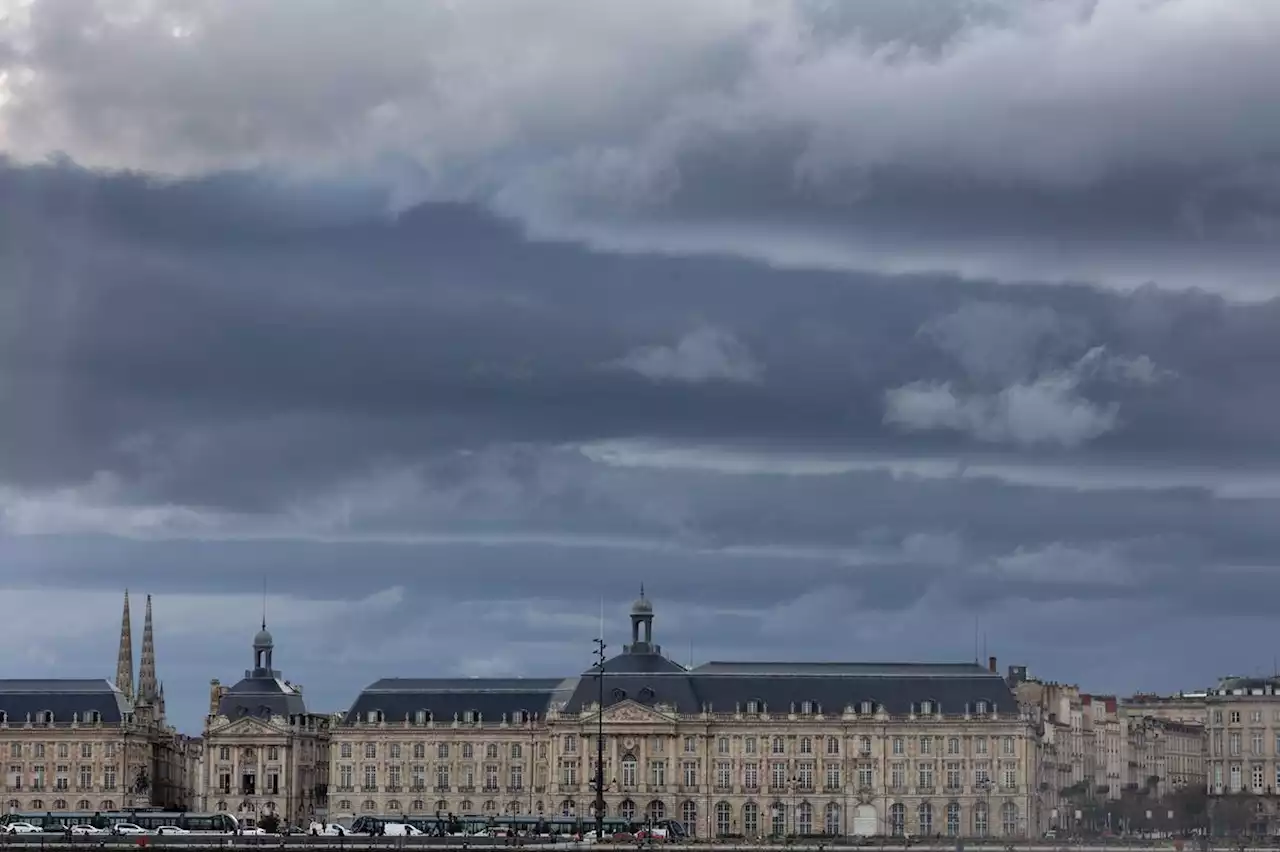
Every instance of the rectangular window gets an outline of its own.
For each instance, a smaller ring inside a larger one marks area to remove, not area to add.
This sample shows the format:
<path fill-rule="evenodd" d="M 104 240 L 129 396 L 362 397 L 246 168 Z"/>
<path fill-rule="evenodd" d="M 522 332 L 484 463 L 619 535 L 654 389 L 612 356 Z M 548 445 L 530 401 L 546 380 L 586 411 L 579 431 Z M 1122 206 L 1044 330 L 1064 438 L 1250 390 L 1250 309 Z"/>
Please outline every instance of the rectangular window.
<path fill-rule="evenodd" d="M 444 760 L 449 759 L 449 747 L 447 743 L 439 743 L 437 747 L 437 759 Z"/>
<path fill-rule="evenodd" d="M 498 790 L 498 766 L 495 764 L 486 764 L 484 768 L 484 789 L 490 792 Z"/>
<path fill-rule="evenodd" d="M 388 767 L 388 785 L 394 788 L 401 788 L 402 778 L 402 766 L 398 764 L 393 764 Z"/>
<path fill-rule="evenodd" d="M 563 737 L 563 752 L 566 754 L 577 754 L 577 737 L 572 734 L 568 734 Z"/>
<path fill-rule="evenodd" d="M 79 769 L 79 785 L 82 790 L 87 790 L 91 788 L 93 783 L 93 776 L 92 767 L 87 765 L 82 765 Z"/>
<path fill-rule="evenodd" d="M 797 783 L 800 789 L 808 790 L 813 788 L 814 778 L 814 767 L 812 763 L 803 763 L 799 765 L 797 775 Z"/>
<path fill-rule="evenodd" d="M 860 789 L 871 789 L 874 785 L 874 775 L 873 766 L 869 764 L 860 764 L 858 768 L 858 785 Z"/>
<path fill-rule="evenodd" d="M 691 736 L 686 736 L 683 741 L 684 745 L 684 752 L 687 754 L 694 754 L 697 750 L 697 742 L 695 737 Z"/>
<path fill-rule="evenodd" d="M 566 762 L 561 764 L 561 781 L 562 785 L 573 786 L 577 784 L 577 767 L 576 763 Z"/>
<path fill-rule="evenodd" d="M 962 786 L 962 780 L 961 764 L 958 762 L 950 762 L 946 764 L 946 786 L 950 791 L 959 790 Z"/>
<path fill-rule="evenodd" d="M 1017 785 L 1017 774 L 1016 765 L 1006 765 L 1002 770 L 1002 788 L 1010 791 L 1016 789 Z"/>
<path fill-rule="evenodd" d="M 698 783 L 698 765 L 696 761 L 685 761 L 683 764 L 683 782 L 686 787 L 695 787 Z"/>
<path fill-rule="evenodd" d="M 512 789 L 517 791 L 523 789 L 523 767 L 519 765 L 515 765 L 510 768 L 510 779 Z"/>
<path fill-rule="evenodd" d="M 92 759 L 92 743 L 81 743 L 80 755 L 82 759 Z"/>
<path fill-rule="evenodd" d="M 728 737 L 719 737 L 717 740 L 717 753 L 721 755 L 730 755 L 730 741 Z"/>
<path fill-rule="evenodd" d="M 1229 735 L 1229 753 L 1233 756 L 1237 756 L 1241 754 L 1242 746 L 1240 732 L 1231 732 Z"/>
<path fill-rule="evenodd" d="M 787 776 L 787 767 L 785 763 L 773 763 L 771 766 L 771 787 L 776 790 L 782 789 L 786 786 Z"/>
<path fill-rule="evenodd" d="M 1264 765 L 1259 764 L 1255 764 L 1252 768 L 1252 786 L 1255 793 L 1262 793 L 1265 783 Z"/>
<path fill-rule="evenodd" d="M 414 764 L 411 768 L 411 783 L 414 789 L 420 791 L 424 789 L 426 785 L 426 767 L 422 764 Z"/>
<path fill-rule="evenodd" d="M 1007 736 L 1002 739 L 1002 755 L 1011 756 L 1015 754 L 1015 742 L 1013 737 Z"/>
<path fill-rule="evenodd" d="M 1263 734 L 1259 731 L 1254 731 L 1251 736 L 1251 754 L 1259 756 L 1263 754 Z"/>
<path fill-rule="evenodd" d="M 895 755 L 903 755 L 905 752 L 905 744 L 902 737 L 894 737 L 892 741 L 892 753 Z"/>
<path fill-rule="evenodd" d="M 931 762 L 923 762 L 918 765 L 918 787 L 925 789 L 932 789 L 934 785 L 934 764 Z"/>
<path fill-rule="evenodd" d="M 757 740 L 753 737 L 749 737 L 744 740 L 744 754 L 753 755 L 757 753 Z"/>
<path fill-rule="evenodd" d="M 744 785 L 747 790 L 754 790 L 758 789 L 759 785 L 758 764 L 752 762 L 744 765 Z M 1277 771 L 1280 772 L 1280 767 Z"/>
<path fill-rule="evenodd" d="M 339 767 L 339 789 L 349 790 L 353 789 L 354 784 L 353 775 L 353 766 L 349 764 L 344 764 Z"/>
<path fill-rule="evenodd" d="M 663 760 L 650 761 L 651 777 L 651 783 L 657 787 L 662 787 L 666 785 L 665 774 L 666 762 Z"/>
<path fill-rule="evenodd" d="M 932 737 L 925 736 L 919 738 L 919 753 L 923 755 L 927 755 L 932 753 Z"/>
<path fill-rule="evenodd" d="M 890 768 L 890 787 L 894 789 L 901 789 L 905 787 L 905 777 L 906 767 L 904 763 L 900 762 L 893 762 Z"/>
<path fill-rule="evenodd" d="M 841 772 L 839 764 L 832 763 L 828 763 L 826 767 L 826 783 L 825 785 L 827 790 L 838 790 L 841 786 Z"/>
<path fill-rule="evenodd" d="M 436 772 L 436 785 L 439 790 L 446 791 L 450 788 L 451 784 L 450 769 L 446 766 L 438 766 Z"/>
<path fill-rule="evenodd" d="M 731 763 L 725 761 L 717 762 L 716 769 L 716 787 L 722 790 L 726 790 L 730 788 L 731 784 Z"/>
<path fill-rule="evenodd" d="M 377 788 L 377 768 L 375 764 L 369 764 L 364 766 L 363 772 L 364 774 L 364 788 L 369 791 Z"/>
<path fill-rule="evenodd" d="M 982 754 L 984 755 L 988 753 L 988 743 L 985 737 L 977 737 L 974 741 L 974 750 L 976 754 Z"/>

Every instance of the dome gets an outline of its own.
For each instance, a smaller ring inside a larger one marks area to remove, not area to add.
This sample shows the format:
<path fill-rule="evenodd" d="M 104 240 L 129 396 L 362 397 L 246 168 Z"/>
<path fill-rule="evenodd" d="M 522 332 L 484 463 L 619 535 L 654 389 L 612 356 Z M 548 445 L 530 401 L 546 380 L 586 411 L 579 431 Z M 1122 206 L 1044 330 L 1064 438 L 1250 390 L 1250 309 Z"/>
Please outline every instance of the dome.
<path fill-rule="evenodd" d="M 270 632 L 264 626 L 256 635 L 253 643 L 255 648 L 268 648 L 273 647 L 273 638 Z"/>
<path fill-rule="evenodd" d="M 642 590 L 641 596 L 634 601 L 631 610 L 632 615 L 650 615 L 654 612 L 652 604 L 644 595 Z"/>

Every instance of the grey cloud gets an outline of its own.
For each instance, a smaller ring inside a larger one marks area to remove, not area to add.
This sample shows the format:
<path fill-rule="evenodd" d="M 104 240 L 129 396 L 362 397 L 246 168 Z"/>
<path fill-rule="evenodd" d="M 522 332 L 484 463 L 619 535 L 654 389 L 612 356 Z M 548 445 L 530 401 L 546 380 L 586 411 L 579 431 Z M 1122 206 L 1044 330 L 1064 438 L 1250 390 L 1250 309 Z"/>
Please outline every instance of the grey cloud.
<path fill-rule="evenodd" d="M 296 8 L 274 4 L 162 3 L 126 18 L 67 0 L 35 3 L 2 35 L 10 90 L 0 146 L 28 159 L 64 150 L 83 163 L 186 173 L 257 167 L 391 184 L 398 210 L 426 199 L 479 201 L 514 215 L 535 231 L 618 247 L 736 254 L 793 266 L 907 272 L 949 271 L 1008 280 L 1082 280 L 1129 286 L 1151 280 L 1257 297 L 1271 294 L 1280 203 L 1275 176 L 1274 53 L 1260 33 L 1280 31 L 1280 18 L 1269 0 L 1241 0 L 1227 16 L 1213 0 L 1034 4 L 1001 2 L 861 3 L 842 11 L 807 2 L 667 4 L 637 9 L 553 2 L 533 14 L 517 3 L 489 0 L 457 10 L 397 4 L 298 23 Z M 304 75 L 280 73 L 284 65 L 311 69 Z"/>
<path fill-rule="evenodd" d="M 630 370 L 655 381 L 673 381 L 699 383 L 714 380 L 751 383 L 758 380 L 763 368 L 753 358 L 747 348 L 730 333 L 711 326 L 703 326 L 684 335 L 674 346 L 658 345 L 642 347 L 634 350 L 616 362 L 616 366 Z"/>

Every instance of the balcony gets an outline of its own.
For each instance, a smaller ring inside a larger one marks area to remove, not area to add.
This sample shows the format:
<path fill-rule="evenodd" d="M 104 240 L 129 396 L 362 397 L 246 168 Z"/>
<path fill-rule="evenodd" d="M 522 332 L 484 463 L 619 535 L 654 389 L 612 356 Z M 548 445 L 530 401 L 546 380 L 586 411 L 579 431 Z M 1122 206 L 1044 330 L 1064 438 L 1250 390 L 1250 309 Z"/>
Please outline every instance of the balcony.
<path fill-rule="evenodd" d="M 438 793 L 449 793 L 451 789 L 450 785 L 446 784 L 441 785 L 434 786 L 434 791 Z"/>
<path fill-rule="evenodd" d="M 398 793 L 403 792 L 404 788 L 397 784 L 395 785 L 390 785 L 385 788 L 385 792 L 392 793 Z"/>
<path fill-rule="evenodd" d="M 356 791 L 354 785 L 348 784 L 340 784 L 334 787 L 335 792 L 344 793 L 352 793 Z M 229 790 L 224 790 L 223 793 L 229 793 Z"/>
<path fill-rule="evenodd" d="M 364 784 L 361 788 L 361 792 L 368 792 L 372 793 L 378 791 L 378 786 L 375 784 Z"/>

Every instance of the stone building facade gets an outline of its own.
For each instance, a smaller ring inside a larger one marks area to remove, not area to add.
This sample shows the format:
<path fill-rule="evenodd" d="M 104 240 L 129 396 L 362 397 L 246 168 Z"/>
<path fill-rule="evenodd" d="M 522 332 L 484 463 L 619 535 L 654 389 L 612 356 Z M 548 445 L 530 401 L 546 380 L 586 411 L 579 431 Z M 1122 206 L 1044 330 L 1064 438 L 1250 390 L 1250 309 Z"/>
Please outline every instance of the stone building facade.
<path fill-rule="evenodd" d="M 603 725 L 606 814 L 636 820 L 648 817 L 678 819 L 696 836 L 875 835 L 1025 836 L 1038 830 L 1037 796 L 1030 786 L 1035 750 L 1031 730 L 1007 684 L 993 668 L 972 664 L 712 663 L 688 669 L 664 657 L 653 639 L 654 607 L 642 594 L 631 610 L 631 642 L 621 653 L 575 677 L 559 679 L 383 679 L 365 689 L 331 732 L 330 808 L 333 819 L 362 814 L 536 814 L 590 817 L 593 809 L 598 727 Z"/>
<path fill-rule="evenodd" d="M 289 683 L 273 665 L 274 641 L 264 621 L 252 644 L 254 664 L 237 683 L 227 688 L 216 679 L 211 682 L 209 710 L 201 743 L 203 758 L 199 766 L 200 811 L 233 813 L 244 825 L 252 826 L 263 816 L 271 813 L 287 824 L 304 826 L 327 815 L 330 715 L 308 713 L 300 685 Z"/>
<path fill-rule="evenodd" d="M 89 679 L 0 680 L 0 757 L 4 762 L 4 804 L 7 812 L 74 810 L 115 810 L 138 807 L 189 808 L 190 793 L 184 779 L 185 739 L 166 723 L 163 684 L 157 679 L 151 597 L 147 598 L 141 659 L 136 688 L 134 684 L 131 612 L 126 591 L 115 680 Z"/>

